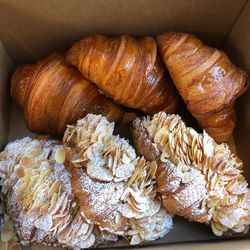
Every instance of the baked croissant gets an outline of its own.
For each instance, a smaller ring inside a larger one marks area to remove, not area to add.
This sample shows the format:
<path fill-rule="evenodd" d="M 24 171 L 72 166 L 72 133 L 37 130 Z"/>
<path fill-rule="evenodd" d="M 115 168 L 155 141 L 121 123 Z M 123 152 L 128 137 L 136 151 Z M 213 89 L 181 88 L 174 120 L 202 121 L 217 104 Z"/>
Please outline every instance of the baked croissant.
<path fill-rule="evenodd" d="M 232 134 L 235 123 L 235 113 L 234 104 L 236 99 L 245 92 L 248 86 L 248 77 L 246 73 L 232 64 L 232 63 L 223 51 L 204 45 L 199 39 L 192 35 L 183 33 L 177 33 L 171 32 L 157 36 L 157 43 L 164 62 L 167 67 L 177 89 L 186 103 L 189 110 L 199 123 L 201 127 L 205 129 L 209 135 L 213 137 L 218 142 L 228 141 Z"/>
<path fill-rule="evenodd" d="M 203 134 L 198 134 L 194 129 L 187 127 L 178 115 L 168 115 L 161 111 L 152 118 L 136 119 L 133 124 L 132 132 L 138 152 L 148 160 L 148 154 L 157 161 L 158 165 L 156 176 L 158 187 L 158 192 L 161 193 L 163 204 L 167 211 L 184 217 L 192 221 L 210 224 L 214 233 L 219 237 L 224 233 L 244 232 L 248 230 L 250 222 L 250 192 L 246 181 L 242 174 L 242 162 L 238 161 L 230 151 L 226 144 L 217 144 L 204 130 Z"/>
<path fill-rule="evenodd" d="M 151 37 L 146 37 L 137 40 L 128 35 L 124 35 L 116 38 L 110 38 L 99 35 L 94 35 L 86 38 L 74 44 L 67 54 L 67 61 L 71 64 L 77 67 L 80 72 L 88 79 L 96 84 L 104 93 L 125 106 L 141 110 L 149 114 L 153 114 L 159 111 L 163 110 L 170 113 L 174 112 L 177 104 L 178 97 L 170 79 L 166 74 L 163 66 L 157 54 L 157 49 L 155 40 Z"/>
<path fill-rule="evenodd" d="M 73 195 L 70 180 L 70 175 L 61 162 L 63 161 L 62 146 L 58 141 L 46 140 L 35 140 L 27 137 L 8 144 L 0 155 L 0 172 L 2 191 L 6 196 L 6 203 L 7 211 L 14 223 L 14 227 L 21 244 L 26 246 L 32 243 L 41 244 L 48 246 L 55 246 L 59 245 L 73 249 L 87 248 L 91 246 L 95 243 L 94 227 L 93 223 L 88 223 L 81 215 Z"/>
<path fill-rule="evenodd" d="M 122 119 L 123 111 L 111 100 L 99 93 L 95 85 L 86 79 L 74 68 L 65 63 L 65 58 L 62 54 L 54 53 L 40 62 L 34 65 L 24 65 L 19 67 L 15 72 L 12 78 L 11 91 L 11 95 L 13 99 L 24 111 L 25 120 L 28 127 L 31 131 L 51 134 L 54 135 L 62 135 L 67 124 L 71 124 L 88 113 L 104 114 L 110 121 L 118 121 Z"/>
<path fill-rule="evenodd" d="M 168 233 L 172 226 L 172 217 L 161 206 L 160 198 L 156 194 L 155 176 L 156 170 L 156 162 L 146 162 L 144 158 L 137 158 L 134 150 L 127 141 L 117 136 L 113 135 L 114 123 L 109 123 L 105 118 L 100 115 L 89 114 L 85 118 L 78 120 L 76 126 L 69 126 L 65 132 L 64 137 L 64 143 L 67 155 L 65 164 L 72 175 L 71 181 L 74 194 L 80 207 L 81 214 L 87 221 L 98 225 L 100 229 L 114 234 L 121 235 L 129 239 L 132 245 L 139 244 L 145 241 L 151 241 L 162 237 Z"/>

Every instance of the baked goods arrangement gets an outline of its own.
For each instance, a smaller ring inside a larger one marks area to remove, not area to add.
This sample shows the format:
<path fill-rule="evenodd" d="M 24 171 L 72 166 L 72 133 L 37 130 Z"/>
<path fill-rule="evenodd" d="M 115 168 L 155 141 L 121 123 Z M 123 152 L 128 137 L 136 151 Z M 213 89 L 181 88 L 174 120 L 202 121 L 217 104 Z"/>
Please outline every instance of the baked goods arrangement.
<path fill-rule="evenodd" d="M 59 246 L 71 249 L 82 249 L 115 243 L 120 239 L 124 239 L 131 245 L 138 245 L 165 237 L 174 226 L 174 216 L 180 216 L 190 221 L 206 224 L 216 236 L 248 232 L 250 221 L 250 191 L 244 175 L 243 162 L 230 149 L 226 142 L 231 138 L 236 122 L 236 112 L 234 107 L 236 99 L 246 91 L 248 86 L 248 77 L 244 71 L 236 67 L 222 51 L 206 46 L 197 38 L 191 34 L 169 32 L 155 37 L 145 37 L 137 39 L 127 35 L 111 38 L 100 35 L 89 36 L 74 44 L 65 54 L 53 53 L 36 64 L 29 64 L 18 67 L 12 76 L 10 93 L 13 100 L 22 110 L 27 127 L 36 134 L 35 138 L 25 137 L 9 142 L 0 154 L 0 173 L 1 195 L 4 217 L 1 225 L 1 247 L 8 249 L 18 249 L 22 246 L 34 245 Z M 179 115 L 181 97 L 193 116 L 204 130 L 201 132 L 187 126 Z M 115 128 L 120 123 L 131 132 L 132 142 L 117 134 Z M 127 124 L 124 117 L 130 117 L 131 123 Z"/>

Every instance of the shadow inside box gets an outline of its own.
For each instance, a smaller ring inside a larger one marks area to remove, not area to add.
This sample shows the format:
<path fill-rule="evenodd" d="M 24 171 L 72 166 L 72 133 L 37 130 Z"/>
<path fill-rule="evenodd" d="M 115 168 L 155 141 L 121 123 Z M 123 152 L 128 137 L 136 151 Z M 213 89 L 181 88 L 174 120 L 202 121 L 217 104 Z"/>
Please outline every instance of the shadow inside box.
<path fill-rule="evenodd" d="M 225 240 L 245 238 L 250 238 L 250 231 L 246 234 L 234 234 L 236 235 L 218 237 L 213 234 L 211 228 L 205 224 L 190 222 L 185 219 L 178 216 L 175 216 L 173 220 L 174 224 L 173 229 L 164 237 L 158 240 L 146 243 L 145 243 L 140 247 L 145 247 L 145 248 L 159 245 L 173 244 L 184 243 L 205 242 Z M 138 248 L 138 246 L 129 246 L 125 240 L 121 240 L 115 244 L 107 246 L 99 246 L 98 248 L 106 249 L 129 248 L 127 247 L 134 248 Z"/>

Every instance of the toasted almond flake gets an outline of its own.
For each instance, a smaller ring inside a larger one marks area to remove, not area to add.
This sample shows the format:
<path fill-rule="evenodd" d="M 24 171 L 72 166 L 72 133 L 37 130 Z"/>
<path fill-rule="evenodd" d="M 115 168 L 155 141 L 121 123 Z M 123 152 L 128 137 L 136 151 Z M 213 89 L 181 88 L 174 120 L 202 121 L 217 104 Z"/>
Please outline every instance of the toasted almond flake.
<path fill-rule="evenodd" d="M 169 126 L 169 130 L 170 132 L 174 130 L 174 129 L 178 123 L 180 119 L 178 118 L 180 117 L 176 117 L 170 122 Z"/>
<path fill-rule="evenodd" d="M 216 227 L 213 221 L 211 223 L 211 227 L 214 234 L 219 237 L 222 236 L 223 232 Z"/>
<path fill-rule="evenodd" d="M 20 165 L 24 167 L 25 168 L 32 168 L 33 166 L 33 160 L 29 157 L 24 157 L 26 156 L 22 157 L 20 161 Z"/>
<path fill-rule="evenodd" d="M 96 180 L 105 181 L 111 181 L 113 180 L 113 176 L 110 170 L 105 168 L 104 167 L 93 164 L 88 164 L 87 167 L 87 172 L 90 177 L 96 179 Z"/>
<path fill-rule="evenodd" d="M 55 154 L 55 159 L 58 163 L 63 164 L 65 162 L 66 156 L 66 152 L 64 148 L 65 147 L 60 147 L 62 148 L 58 148 Z"/>
<path fill-rule="evenodd" d="M 34 158 L 38 156 L 42 153 L 42 149 L 41 146 L 37 146 L 37 147 L 31 149 L 30 152 L 30 153 Z"/>
<path fill-rule="evenodd" d="M 170 155 L 168 153 L 164 152 L 163 152 L 160 157 L 160 160 L 164 163 L 168 162 L 170 157 Z"/>
<path fill-rule="evenodd" d="M 48 198 L 52 197 L 53 194 L 58 192 L 59 189 L 61 185 L 61 180 L 58 180 L 54 183 L 53 184 L 50 189 L 47 195 Z"/>
<path fill-rule="evenodd" d="M 223 232 L 225 232 L 229 229 L 228 228 L 224 226 L 217 222 L 214 222 L 215 227 L 219 230 Z"/>
<path fill-rule="evenodd" d="M 130 243 L 130 245 L 137 245 L 141 243 L 141 239 L 139 235 L 140 234 L 136 234 L 132 236 Z"/>
<path fill-rule="evenodd" d="M 42 205 L 39 211 L 40 216 L 41 215 L 45 215 L 43 214 L 47 213 L 48 209 L 48 205 Z"/>
<path fill-rule="evenodd" d="M 23 166 L 21 165 L 19 165 L 16 169 L 15 167 L 15 171 L 14 171 L 17 177 L 20 178 L 24 177 L 25 175 L 25 170 Z"/>

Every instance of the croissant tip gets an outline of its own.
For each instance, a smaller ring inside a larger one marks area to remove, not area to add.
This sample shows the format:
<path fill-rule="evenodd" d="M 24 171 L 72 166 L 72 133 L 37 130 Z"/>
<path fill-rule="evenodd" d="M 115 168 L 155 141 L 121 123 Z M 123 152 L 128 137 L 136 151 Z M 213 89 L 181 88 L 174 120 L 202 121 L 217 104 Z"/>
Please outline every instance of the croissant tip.
<path fill-rule="evenodd" d="M 24 103 L 25 91 L 28 84 L 29 79 L 32 74 L 32 72 L 34 69 L 34 65 L 30 64 L 24 64 L 26 65 L 22 65 L 17 68 L 16 69 L 11 79 L 11 81 L 10 94 L 12 98 L 19 107 L 23 107 Z"/>

